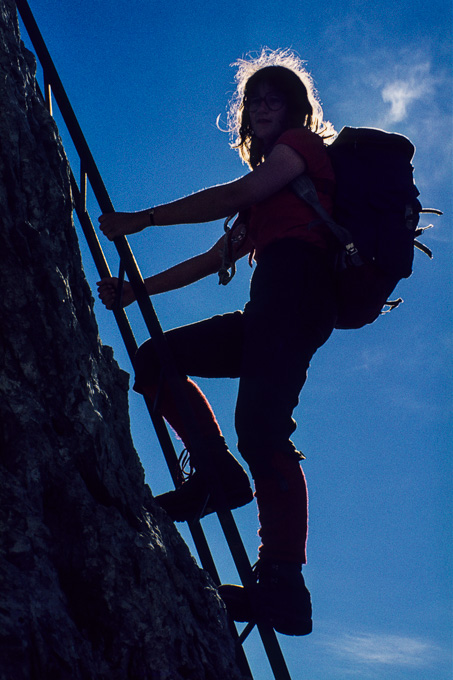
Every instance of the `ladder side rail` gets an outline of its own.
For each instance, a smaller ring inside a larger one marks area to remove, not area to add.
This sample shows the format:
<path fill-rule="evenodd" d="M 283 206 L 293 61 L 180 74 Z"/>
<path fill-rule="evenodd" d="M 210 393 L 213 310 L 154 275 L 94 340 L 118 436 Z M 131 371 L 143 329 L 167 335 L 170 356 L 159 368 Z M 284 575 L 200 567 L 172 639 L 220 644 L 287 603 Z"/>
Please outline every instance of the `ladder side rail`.
<path fill-rule="evenodd" d="M 113 212 L 114 208 L 97 167 L 46 46 L 26 0 L 16 0 L 16 4 L 45 74 L 46 90 L 50 87 L 57 103 L 64 121 L 81 161 L 100 208 L 102 212 Z M 191 409 L 187 399 L 183 393 L 181 378 L 175 368 L 163 331 L 145 287 L 143 279 L 126 238 L 124 236 L 114 240 L 116 248 L 132 286 L 150 336 L 154 339 L 159 357 L 166 370 L 166 376 L 171 390 L 182 416 L 186 421 L 194 456 L 202 449 L 202 441 L 194 431 L 193 420 L 190 416 Z M 244 560 L 242 555 L 238 562 L 240 579 L 245 583 L 250 582 L 251 567 L 249 562 Z M 290 678 L 274 631 L 269 628 L 264 637 L 273 641 L 283 662 L 286 675 L 275 675 L 278 680 Z M 229 529 L 225 527 L 225 522 L 221 522 L 222 528 L 229 543 Z M 125 346 L 129 352 L 133 345 L 129 339 Z M 238 533 L 232 542 L 237 542 L 238 537 L 243 549 L 242 541 Z M 119 314 L 120 321 L 118 325 L 125 327 L 121 314 Z M 82 220 L 86 226 L 85 211 L 82 215 Z M 258 626 L 262 638 L 261 630 L 268 627 Z"/>

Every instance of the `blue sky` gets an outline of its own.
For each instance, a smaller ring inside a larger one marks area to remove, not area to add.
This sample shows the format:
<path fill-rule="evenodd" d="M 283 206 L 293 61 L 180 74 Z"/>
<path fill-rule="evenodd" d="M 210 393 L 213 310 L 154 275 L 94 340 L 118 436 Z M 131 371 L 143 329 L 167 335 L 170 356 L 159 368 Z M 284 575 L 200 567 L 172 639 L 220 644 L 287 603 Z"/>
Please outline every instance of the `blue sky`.
<path fill-rule="evenodd" d="M 416 144 L 415 177 L 423 205 L 444 210 L 424 239 L 434 252 L 433 262 L 416 252 L 414 275 L 396 289 L 406 302 L 398 309 L 362 331 L 337 331 L 315 357 L 295 416 L 299 425 L 294 441 L 305 453 L 310 499 L 309 562 L 304 572 L 314 601 L 314 633 L 303 639 L 279 636 L 293 680 L 377 680 L 450 680 L 452 611 L 451 314 L 452 127 L 451 14 L 450 3 L 399 0 L 312 3 L 288 0 L 156 3 L 137 0 L 110 2 L 29 0 L 34 13 L 115 206 L 119 210 L 138 210 L 236 177 L 247 171 L 228 145 L 228 136 L 215 127 L 218 114 L 225 122 L 226 102 L 233 88 L 232 61 L 263 46 L 292 48 L 305 60 L 319 90 L 326 117 L 340 130 L 343 125 L 380 127 L 405 134 Z M 227 288 L 219 287 L 215 276 L 184 290 L 157 297 L 154 303 L 164 329 L 244 306 L 251 272 L 244 260 L 235 279 Z M 223 230 L 220 223 L 155 229 L 129 239 L 144 276 L 208 248 Z M 132 434 L 154 494 L 170 489 L 171 482 L 139 397 L 130 392 Z M 235 451 L 233 420 L 236 382 L 200 381 L 212 403 L 230 446 Z M 202 520 L 224 581 L 237 581 L 216 517 Z M 119 364 L 129 373 L 131 368 L 109 314 L 95 303 L 102 341 L 113 346 Z M 252 561 L 258 544 L 255 507 L 234 511 Z M 257 638 L 253 634 L 245 646 L 256 678 L 270 680 L 272 676 Z M 128 313 L 139 343 L 148 336 L 134 306 Z M 98 278 L 83 248 L 86 273 L 92 286 Z M 115 250 L 105 243 L 112 270 L 117 271 Z M 177 525 L 186 539 L 187 529 Z M 91 204 L 94 219 L 99 210 Z"/>

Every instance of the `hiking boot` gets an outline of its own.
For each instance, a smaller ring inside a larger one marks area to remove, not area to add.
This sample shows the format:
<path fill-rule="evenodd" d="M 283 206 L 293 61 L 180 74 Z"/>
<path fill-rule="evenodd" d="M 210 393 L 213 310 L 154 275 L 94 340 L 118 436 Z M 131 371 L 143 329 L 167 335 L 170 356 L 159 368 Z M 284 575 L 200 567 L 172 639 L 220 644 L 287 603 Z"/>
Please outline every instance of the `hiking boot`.
<path fill-rule="evenodd" d="M 195 471 L 182 484 L 178 489 L 156 496 L 155 499 L 164 510 L 169 514 L 173 521 L 188 521 L 201 518 L 213 512 L 241 507 L 253 500 L 253 494 L 247 473 L 230 452 L 218 458 L 217 471 L 221 488 L 221 496 L 208 488 L 205 478 L 199 472 Z"/>
<path fill-rule="evenodd" d="M 300 566 L 296 564 L 284 563 L 258 563 L 257 570 L 258 582 L 246 587 L 228 584 L 219 586 L 218 591 L 224 602 L 231 617 L 236 621 L 271 625 L 277 632 L 288 635 L 297 636 L 307 635 L 312 632 L 312 611 L 310 594 L 305 585 Z"/>

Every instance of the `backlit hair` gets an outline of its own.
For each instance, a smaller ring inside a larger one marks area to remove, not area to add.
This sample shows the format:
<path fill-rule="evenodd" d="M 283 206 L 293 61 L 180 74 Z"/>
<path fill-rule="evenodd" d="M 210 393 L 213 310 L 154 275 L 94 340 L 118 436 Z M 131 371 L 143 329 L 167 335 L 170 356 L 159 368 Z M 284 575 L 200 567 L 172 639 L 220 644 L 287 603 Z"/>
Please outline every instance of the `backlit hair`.
<path fill-rule="evenodd" d="M 336 132 L 330 123 L 323 120 L 323 112 L 311 77 L 304 67 L 302 60 L 289 50 L 271 50 L 264 47 L 258 56 L 238 60 L 232 65 L 238 69 L 235 76 L 237 87 L 230 104 L 228 115 L 228 127 L 230 134 L 232 148 L 237 149 L 242 160 L 252 169 L 262 162 L 264 150 L 261 141 L 254 137 L 247 105 L 247 101 L 263 83 L 269 84 L 285 97 L 288 109 L 288 128 L 306 127 L 324 138 L 333 137 Z"/>

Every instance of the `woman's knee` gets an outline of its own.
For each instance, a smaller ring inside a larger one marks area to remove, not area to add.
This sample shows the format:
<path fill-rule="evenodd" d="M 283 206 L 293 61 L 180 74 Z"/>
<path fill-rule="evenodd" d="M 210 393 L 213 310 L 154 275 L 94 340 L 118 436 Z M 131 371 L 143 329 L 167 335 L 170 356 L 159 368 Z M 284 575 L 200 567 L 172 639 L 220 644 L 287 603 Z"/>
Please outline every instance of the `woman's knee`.
<path fill-rule="evenodd" d="M 133 361 L 133 365 L 135 373 L 135 379 L 134 390 L 140 392 L 146 387 L 155 386 L 158 381 L 160 372 L 159 363 L 153 340 L 149 339 L 138 348 Z"/>

